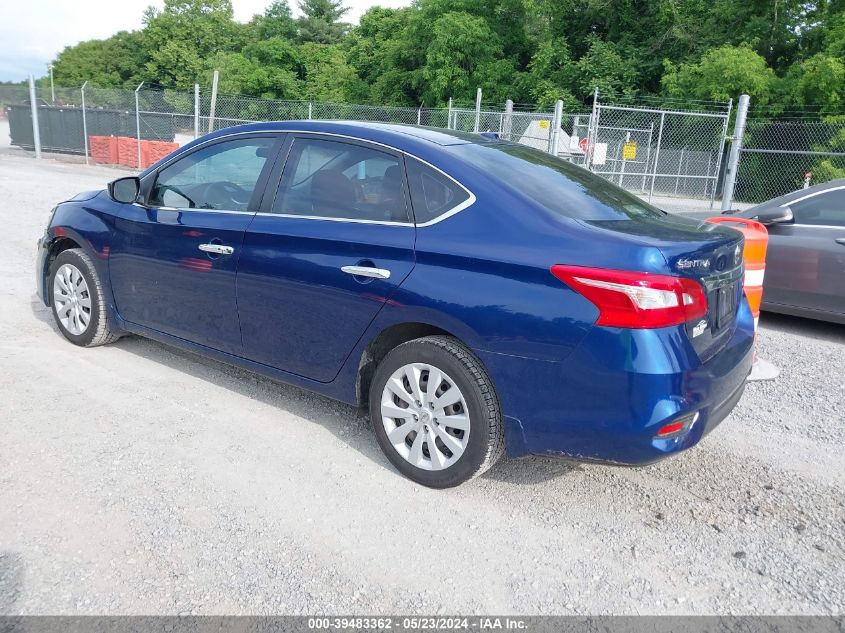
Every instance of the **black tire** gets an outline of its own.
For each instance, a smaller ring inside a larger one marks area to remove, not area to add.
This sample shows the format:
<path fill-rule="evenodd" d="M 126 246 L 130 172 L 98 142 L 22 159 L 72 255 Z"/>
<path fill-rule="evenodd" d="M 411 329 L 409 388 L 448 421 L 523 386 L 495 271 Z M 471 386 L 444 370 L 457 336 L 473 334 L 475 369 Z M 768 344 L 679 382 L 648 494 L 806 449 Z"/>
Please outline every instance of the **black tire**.
<path fill-rule="evenodd" d="M 483 473 L 501 457 L 504 451 L 504 434 L 499 402 L 491 378 L 479 360 L 468 348 L 452 337 L 439 335 L 418 339 L 401 344 L 389 352 L 379 365 L 374 375 L 369 394 L 369 406 L 370 416 L 377 439 L 383 451 L 392 464 L 404 475 L 417 483 L 434 488 L 454 487 Z M 466 447 L 455 463 L 441 470 L 429 470 L 413 465 L 394 448 L 389 439 L 382 420 L 381 407 L 382 394 L 388 381 L 394 372 L 411 363 L 425 363 L 444 371 L 456 384 L 464 396 L 470 420 L 470 432 Z"/>
<path fill-rule="evenodd" d="M 51 265 L 47 288 L 50 298 L 52 312 L 58 328 L 65 338 L 76 345 L 84 347 L 92 347 L 110 343 L 120 338 L 120 334 L 113 332 L 109 325 L 104 299 L 103 288 L 93 263 L 90 258 L 81 248 L 64 250 L 58 255 Z M 88 325 L 81 334 L 75 334 L 71 332 L 63 325 L 57 312 L 57 308 L 53 293 L 56 273 L 65 264 L 69 264 L 75 267 L 82 275 L 88 288 L 91 304 Z"/>

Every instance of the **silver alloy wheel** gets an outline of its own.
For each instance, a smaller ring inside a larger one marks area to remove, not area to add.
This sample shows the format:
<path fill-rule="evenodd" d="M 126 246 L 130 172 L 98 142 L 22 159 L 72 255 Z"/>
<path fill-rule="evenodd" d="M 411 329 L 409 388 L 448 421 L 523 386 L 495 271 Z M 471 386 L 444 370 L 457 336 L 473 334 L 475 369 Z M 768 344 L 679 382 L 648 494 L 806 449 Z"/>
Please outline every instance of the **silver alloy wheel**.
<path fill-rule="evenodd" d="M 90 323 L 92 310 L 91 297 L 88 285 L 80 270 L 71 264 L 63 264 L 55 273 L 53 288 L 53 300 L 58 317 L 62 325 L 70 334 L 78 336 L 86 331 Z"/>
<path fill-rule="evenodd" d="M 468 445 L 470 430 L 470 420 L 465 398 L 456 384 L 447 374 L 438 368 L 424 363 L 411 363 L 397 369 L 387 381 L 381 399 L 382 422 L 389 441 L 403 458 L 416 467 L 426 470 L 442 470 L 448 468 L 458 461 Z"/>

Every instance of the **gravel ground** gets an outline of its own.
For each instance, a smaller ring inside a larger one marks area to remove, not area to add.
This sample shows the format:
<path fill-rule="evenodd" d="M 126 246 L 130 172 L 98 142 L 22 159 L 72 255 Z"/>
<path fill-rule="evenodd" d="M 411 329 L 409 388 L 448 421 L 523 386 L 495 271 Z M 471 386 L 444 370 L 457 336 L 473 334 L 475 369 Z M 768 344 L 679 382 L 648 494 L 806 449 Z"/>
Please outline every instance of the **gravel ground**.
<path fill-rule="evenodd" d="M 48 161 L 38 162 L 19 152 L 0 153 L 0 219 L 7 235 L 0 265 L 3 304 L 0 337 L 0 614 L 342 613 L 691 614 L 842 614 L 845 594 L 845 328 L 796 319 L 763 316 L 759 353 L 783 369 L 777 382 L 750 384 L 737 410 L 696 449 L 650 468 L 628 469 L 533 458 L 502 461 L 486 475 L 457 489 L 440 492 L 418 487 L 397 474 L 381 454 L 367 422 L 353 408 L 133 336 L 91 351 L 73 347 L 59 335 L 46 308 L 34 297 L 34 246 L 53 204 L 78 191 L 102 186 L 120 171 Z"/>

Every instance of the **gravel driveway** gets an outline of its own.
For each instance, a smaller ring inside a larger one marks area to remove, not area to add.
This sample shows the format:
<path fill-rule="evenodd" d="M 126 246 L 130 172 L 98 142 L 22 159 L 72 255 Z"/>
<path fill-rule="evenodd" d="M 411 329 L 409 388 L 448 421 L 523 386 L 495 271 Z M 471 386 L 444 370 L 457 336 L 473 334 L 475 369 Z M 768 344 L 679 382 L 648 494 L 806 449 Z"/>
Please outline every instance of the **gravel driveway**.
<path fill-rule="evenodd" d="M 842 614 L 845 589 L 845 328 L 802 320 L 763 316 L 759 353 L 783 369 L 777 382 L 750 384 L 737 410 L 694 450 L 647 469 L 627 469 L 543 459 L 504 460 L 484 476 L 457 489 L 439 492 L 416 486 L 396 473 L 380 452 L 366 420 L 353 408 L 137 337 L 92 350 L 75 348 L 58 334 L 49 312 L 34 296 L 34 247 L 54 203 L 82 190 L 99 187 L 122 172 L 0 153 L 0 221 L 4 229 L 0 336 L 0 613 L 129 614 L 220 613 L 476 613 L 554 614 L 643 613 Z"/>

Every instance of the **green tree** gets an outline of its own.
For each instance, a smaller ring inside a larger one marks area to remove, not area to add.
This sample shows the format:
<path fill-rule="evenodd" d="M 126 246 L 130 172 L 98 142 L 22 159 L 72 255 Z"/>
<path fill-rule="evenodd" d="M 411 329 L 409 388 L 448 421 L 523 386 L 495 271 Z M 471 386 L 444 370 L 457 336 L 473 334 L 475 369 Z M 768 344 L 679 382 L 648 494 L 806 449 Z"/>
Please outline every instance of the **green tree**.
<path fill-rule="evenodd" d="M 513 81 L 514 67 L 510 61 L 502 58 L 502 46 L 500 40 L 483 19 L 461 12 L 451 12 L 443 15 L 433 24 L 431 41 L 427 49 L 425 64 L 422 75 L 426 86 L 423 96 L 424 102 L 430 104 L 443 104 L 451 97 L 462 99 L 472 98 L 478 86 L 485 90 L 488 98 L 506 99 L 506 87 Z"/>
<path fill-rule="evenodd" d="M 598 88 L 600 94 L 607 98 L 613 99 L 622 95 L 629 95 L 635 93 L 636 77 L 636 62 L 630 58 L 624 58 L 616 44 L 592 37 L 588 49 L 578 60 L 575 64 L 574 74 L 571 89 L 575 96 L 585 100 Z"/>
<path fill-rule="evenodd" d="M 220 74 L 219 91 L 224 94 L 242 94 L 274 99 L 298 99 L 302 97 L 303 86 L 294 69 L 261 63 L 258 57 L 251 57 L 241 53 L 219 52 L 207 60 L 207 71 L 218 70 Z"/>
<path fill-rule="evenodd" d="M 310 42 L 302 45 L 299 50 L 302 61 L 303 98 L 316 101 L 339 102 L 344 102 L 348 100 L 347 95 L 357 90 L 357 85 L 360 80 L 354 70 L 347 62 L 344 50 L 339 45 L 329 45 Z"/>
<path fill-rule="evenodd" d="M 119 86 L 133 87 L 139 82 L 144 66 L 150 58 L 149 48 L 142 33 L 122 31 L 105 40 L 88 40 L 64 49 L 54 62 L 54 79 L 57 85 L 76 86 L 88 81 L 93 85 L 106 87 Z"/>
<path fill-rule="evenodd" d="M 786 81 L 791 82 L 789 98 L 792 103 L 804 106 L 816 106 L 821 114 L 830 114 L 842 111 L 845 106 L 845 94 L 841 91 L 845 83 L 845 59 L 824 53 L 819 53 L 794 66 Z"/>
<path fill-rule="evenodd" d="M 189 88 L 203 73 L 208 58 L 219 52 L 236 51 L 243 45 L 247 27 L 234 22 L 231 0 L 165 0 L 164 7 L 161 11 L 151 7 L 146 11 L 144 35 L 151 54 L 143 72 L 143 78 L 149 83 L 170 87 Z"/>
<path fill-rule="evenodd" d="M 412 8 L 405 8 L 397 10 L 373 7 L 362 16 L 358 27 L 353 30 L 345 41 L 348 62 L 355 70 L 360 80 L 359 91 L 354 95 L 359 101 L 393 104 L 414 105 L 419 104 L 414 86 L 414 72 L 406 61 L 408 53 L 407 30 Z"/>
<path fill-rule="evenodd" d="M 299 7 L 303 14 L 298 22 L 300 42 L 314 42 L 324 44 L 334 44 L 340 42 L 349 30 L 349 25 L 339 20 L 348 12 L 348 8 L 343 7 L 343 0 L 299 0 Z"/>
<path fill-rule="evenodd" d="M 549 106 L 559 97 L 574 109 L 586 105 L 596 85 L 608 100 L 629 95 L 662 95 L 685 99 L 727 100 L 747 91 L 756 107 L 765 104 L 770 115 L 800 106 L 829 116 L 845 109 L 845 0 L 500 0 L 416 0 L 404 9 L 371 8 L 354 28 L 342 21 L 347 11 L 341 0 L 298 0 L 303 16 L 294 19 L 289 0 L 273 0 L 266 10 L 244 25 L 233 20 L 231 0 L 165 0 L 163 9 L 146 11 L 143 30 L 67 47 L 55 60 L 55 76 L 59 83 L 130 87 L 142 80 L 168 88 L 188 89 L 196 81 L 207 81 L 209 69 L 220 66 L 227 88 L 262 95 L 319 94 L 371 103 L 443 105 L 449 97 L 470 101 L 481 86 L 487 100 L 502 101 L 506 98 Z"/>
<path fill-rule="evenodd" d="M 575 82 L 576 68 L 571 58 L 568 45 L 564 39 L 554 38 L 540 43 L 528 66 L 528 72 L 523 74 L 517 81 L 518 94 L 525 95 L 528 101 L 535 103 L 542 108 L 550 108 L 558 98 L 564 100 L 567 110 L 577 109 L 580 102 L 569 89 Z"/>
<path fill-rule="evenodd" d="M 262 15 L 258 15 L 253 18 L 252 24 L 257 40 L 263 40 L 277 37 L 292 40 L 297 37 L 298 29 L 296 21 L 293 17 L 290 6 L 287 0 L 274 0 Z"/>
<path fill-rule="evenodd" d="M 725 45 L 707 52 L 698 63 L 676 66 L 667 59 L 665 63 L 665 73 L 662 80 L 663 90 L 671 97 L 723 101 L 733 98 L 742 93 L 749 94 L 757 104 L 767 104 L 770 98 L 776 82 L 775 73 L 768 67 L 764 58 L 747 46 L 733 46 Z"/>

